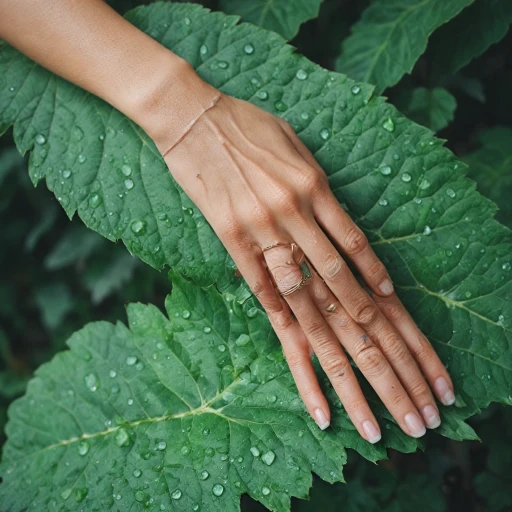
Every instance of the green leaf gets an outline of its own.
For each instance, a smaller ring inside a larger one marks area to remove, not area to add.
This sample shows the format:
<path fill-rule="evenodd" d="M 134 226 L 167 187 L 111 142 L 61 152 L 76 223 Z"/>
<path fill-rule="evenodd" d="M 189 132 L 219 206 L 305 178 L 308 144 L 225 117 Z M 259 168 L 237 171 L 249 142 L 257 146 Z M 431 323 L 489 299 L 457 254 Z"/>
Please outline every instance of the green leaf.
<path fill-rule="evenodd" d="M 470 61 L 484 53 L 489 47 L 502 39 L 507 33 L 512 22 L 512 3 L 508 0 L 476 0 L 471 6 L 466 9 L 458 16 L 444 26 L 433 35 L 430 45 L 430 49 L 434 57 L 432 67 L 432 73 L 439 77 L 452 74 L 467 65 Z"/>
<path fill-rule="evenodd" d="M 245 0 L 221 0 L 220 7 L 224 12 L 241 16 L 244 21 L 250 22 L 269 30 L 276 32 L 288 40 L 292 39 L 297 33 L 301 24 L 306 21 L 318 17 L 320 6 L 323 0 L 252 0 L 249 2 Z"/>
<path fill-rule="evenodd" d="M 342 53 L 336 64 L 336 69 L 355 79 L 375 84 L 378 93 L 395 84 L 406 74 L 411 72 L 416 62 L 426 49 L 428 39 L 434 30 L 458 14 L 463 9 L 474 1 L 472 0 L 382 0 L 376 0 L 364 11 L 360 21 L 353 26 L 352 34 L 342 44 Z"/>
<path fill-rule="evenodd" d="M 237 25 L 237 18 L 209 12 L 197 5 L 158 3 L 129 12 L 127 19 L 189 61 L 202 77 L 226 93 L 249 101 L 288 120 L 328 174 L 331 188 L 369 238 L 371 244 L 389 270 L 401 299 L 448 367 L 456 386 L 458 407 L 454 424 L 493 401 L 510 404 L 509 391 L 512 384 L 512 311 L 511 232 L 494 220 L 495 206 L 475 191 L 475 183 L 464 177 L 465 166 L 427 129 L 407 120 L 381 97 L 372 96 L 373 87 L 324 70 L 297 54 L 278 35 L 248 24 Z M 22 152 L 31 151 L 30 174 L 35 182 L 44 178 L 70 216 L 77 212 L 87 225 L 113 241 L 121 238 L 131 252 L 158 269 L 168 265 L 181 275 L 190 276 L 199 285 L 215 284 L 221 291 L 241 284 L 230 259 L 206 221 L 174 181 L 154 145 L 140 129 L 102 101 L 47 72 L 1 42 L 0 71 L 7 87 L 0 91 L 0 132 L 12 125 L 17 146 Z M 455 425 L 452 432 L 464 435 L 464 429 Z M 246 54 L 245 45 L 252 44 L 254 52 Z M 414 446 L 403 444 L 399 448 L 409 452 Z M 352 443 L 364 443 L 357 435 Z M 445 13 L 447 2 L 438 10 Z M 219 60 L 228 66 L 218 67 Z"/>
<path fill-rule="evenodd" d="M 36 290 L 35 297 L 35 301 L 41 313 L 43 324 L 50 330 L 57 328 L 62 322 L 66 316 L 73 308 L 73 302 L 70 289 L 65 282 L 56 282 L 44 286 Z"/>
<path fill-rule="evenodd" d="M 446 127 L 453 120 L 455 110 L 457 105 L 456 100 L 445 88 L 436 88 L 431 90 L 424 88 L 417 88 L 403 94 L 399 99 L 396 106 L 406 116 L 420 124 L 429 128 L 435 132 L 439 131 Z"/>
<path fill-rule="evenodd" d="M 512 129 L 505 127 L 496 127 L 479 133 L 481 148 L 474 152 L 465 156 L 464 159 L 469 166 L 469 175 L 477 181 L 479 190 L 494 201 L 499 206 L 498 218 L 512 229 L 512 204 L 510 200 L 512 193 Z"/>
<path fill-rule="evenodd" d="M 3 507 L 7 510 L 68 510 L 74 507 L 87 510 L 136 509 L 147 504 L 190 511 L 199 503 L 202 510 L 237 511 L 241 494 L 247 493 L 273 511 L 289 510 L 291 496 L 307 497 L 313 471 L 327 482 L 341 481 L 347 446 L 353 448 L 372 461 L 385 456 L 385 447 L 416 449 L 422 443 L 405 435 L 394 422 L 382 418 L 383 439 L 376 447 L 362 440 L 341 407 L 332 408 L 332 428 L 321 432 L 305 410 L 266 314 L 256 307 L 252 297 L 241 306 L 232 295 L 223 296 L 213 286 L 205 291 L 175 275 L 173 291 L 166 304 L 168 319 L 155 306 L 128 305 L 129 328 L 104 322 L 90 324 L 69 339 L 70 351 L 62 352 L 38 370 L 24 397 L 10 406 L 7 439 L 0 468 Z"/>

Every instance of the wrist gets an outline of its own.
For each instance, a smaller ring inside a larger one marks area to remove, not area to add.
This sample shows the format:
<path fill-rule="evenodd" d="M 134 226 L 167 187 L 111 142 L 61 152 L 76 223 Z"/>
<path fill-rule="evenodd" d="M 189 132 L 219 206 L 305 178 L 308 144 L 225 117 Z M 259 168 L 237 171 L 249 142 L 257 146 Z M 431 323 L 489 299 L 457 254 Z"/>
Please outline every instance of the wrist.
<path fill-rule="evenodd" d="M 219 91 L 201 79 L 189 63 L 183 59 L 166 50 L 157 57 L 151 67 L 151 78 L 134 90 L 129 100 L 129 106 L 124 111 L 131 119 L 144 129 L 153 140 L 162 153 L 179 140 L 195 120 L 217 100 L 220 95 Z"/>

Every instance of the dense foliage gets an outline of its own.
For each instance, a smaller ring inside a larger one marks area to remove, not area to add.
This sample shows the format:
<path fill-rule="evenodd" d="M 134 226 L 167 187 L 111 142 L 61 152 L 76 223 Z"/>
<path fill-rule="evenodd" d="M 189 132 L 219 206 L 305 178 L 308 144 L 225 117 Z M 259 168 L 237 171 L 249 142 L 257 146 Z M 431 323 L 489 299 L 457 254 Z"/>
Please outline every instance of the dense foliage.
<path fill-rule="evenodd" d="M 113 246 L 76 220 L 69 224 L 46 192 L 30 188 L 22 160 L 4 137 L 0 169 L 3 252 L 0 315 L 0 425 L 5 421 L 5 406 L 24 391 L 33 368 L 63 348 L 63 340 L 89 320 L 97 320 L 70 336 L 69 347 L 37 372 L 24 397 L 12 405 L 0 470 L 0 504 L 7 510 L 125 510 L 130 509 L 236 510 L 244 492 L 271 510 L 290 510 L 290 497 L 306 498 L 313 473 L 329 482 L 347 480 L 349 486 L 316 484 L 309 503 L 293 501 L 292 509 L 445 510 L 484 504 L 490 510 L 509 510 L 512 500 L 508 491 L 510 459 L 502 454 L 512 438 L 506 431 L 510 413 L 496 405 L 471 422 L 485 444 L 479 448 L 432 436 L 425 456 L 398 454 L 412 452 L 425 443 L 404 436 L 368 389 L 372 405 L 384 428 L 383 441 L 374 447 L 360 439 L 328 385 L 324 384 L 334 410 L 333 427 L 320 433 L 305 413 L 270 325 L 204 218 L 172 179 L 152 143 L 140 129 L 103 102 L 42 69 L 0 41 L 0 133 L 11 128 L 19 152 L 30 151 L 29 174 L 34 184 L 43 179 L 67 214 L 109 239 L 122 240 L 131 253 L 158 270 L 172 268 L 173 291 L 166 301 L 167 318 L 155 306 L 128 305 L 128 328 L 121 321 L 123 300 L 141 300 L 162 305 L 166 276 L 142 264 L 119 244 Z M 324 0 L 318 18 L 303 25 L 293 42 L 314 61 L 374 85 L 379 92 L 398 83 L 386 93 L 400 110 L 423 127 L 404 118 L 369 85 L 326 70 L 294 52 L 279 35 L 190 4 L 159 3 L 130 12 L 127 19 L 191 62 L 203 78 L 227 93 L 248 100 L 288 120 L 325 169 L 336 196 L 363 229 L 393 277 L 400 296 L 447 365 L 457 389 L 457 407 L 444 410 L 440 435 L 457 440 L 477 438 L 465 420 L 493 402 L 511 405 L 512 239 L 510 230 L 494 220 L 495 208 L 464 175 L 465 167 L 429 130 L 446 132 L 482 192 L 499 205 L 499 221 L 512 227 L 510 148 L 512 132 L 502 107 L 511 80 L 496 63 L 492 75 L 488 62 L 510 62 L 509 38 L 488 49 L 506 35 L 512 16 L 508 2 L 415 0 L 342 6 L 336 0 Z M 291 39 L 303 22 L 317 15 L 320 2 L 254 2 L 249 10 L 244 2 L 224 0 L 216 6 Z M 471 23 L 480 23 L 479 37 L 464 46 L 452 43 L 454 31 L 463 35 Z M 394 448 L 390 462 L 373 468 L 354 455 L 344 472 L 348 447 L 372 462 L 386 457 L 386 448 Z M 443 44 L 453 45 L 449 56 L 441 49 Z M 401 479 L 411 466 L 419 471 Z M 135 2 L 118 2 L 121 10 Z M 466 115 L 479 122 L 467 126 Z M 442 454 L 447 445 L 455 455 Z"/>

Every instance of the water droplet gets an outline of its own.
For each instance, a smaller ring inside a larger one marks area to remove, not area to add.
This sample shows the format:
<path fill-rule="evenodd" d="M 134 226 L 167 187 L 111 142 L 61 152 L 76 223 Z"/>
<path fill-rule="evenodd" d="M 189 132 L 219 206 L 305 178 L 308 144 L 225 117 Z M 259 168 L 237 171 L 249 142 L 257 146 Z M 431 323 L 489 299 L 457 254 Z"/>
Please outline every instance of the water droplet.
<path fill-rule="evenodd" d="M 127 401 L 127 403 L 129 406 L 133 405 L 134 401 L 133 399 L 129 398 Z"/>
<path fill-rule="evenodd" d="M 78 162 L 82 164 L 83 163 L 86 161 L 86 157 L 82 154 L 78 155 Z"/>
<path fill-rule="evenodd" d="M 250 55 L 254 53 L 254 46 L 251 44 L 249 43 L 244 46 L 244 52 L 248 55 Z"/>
<path fill-rule="evenodd" d="M 165 441 L 161 441 L 157 444 L 157 448 L 160 452 L 161 451 L 165 450 L 167 445 Z"/>
<path fill-rule="evenodd" d="M 351 90 L 352 94 L 356 95 L 360 93 L 361 89 L 359 86 L 355 85 L 351 88 Z"/>
<path fill-rule="evenodd" d="M 187 25 L 187 26 L 191 24 L 191 21 L 189 17 L 185 17 L 184 20 L 185 25 Z"/>
<path fill-rule="evenodd" d="M 110 370 L 109 375 L 111 378 L 115 378 L 117 374 L 115 370 Z"/>
<path fill-rule="evenodd" d="M 138 362 L 135 366 L 135 368 L 139 371 L 143 370 L 144 368 L 144 364 L 142 362 Z"/>
<path fill-rule="evenodd" d="M 405 172 L 401 175 L 401 179 L 402 181 L 407 183 L 411 181 L 412 180 L 412 176 L 409 173 Z"/>
<path fill-rule="evenodd" d="M 203 332 L 207 334 L 209 334 L 210 333 L 212 329 L 208 326 L 206 326 L 203 328 Z"/>
<path fill-rule="evenodd" d="M 139 469 L 135 469 L 133 472 L 134 477 L 138 478 L 142 475 L 142 471 Z"/>
<path fill-rule="evenodd" d="M 90 445 L 89 442 L 85 441 L 83 441 L 79 443 L 78 447 L 78 451 L 79 455 L 84 456 L 88 453 L 90 449 Z"/>
<path fill-rule="evenodd" d="M 148 495 L 144 492 L 139 490 L 140 491 L 136 491 L 134 495 L 136 501 L 141 502 L 143 502 L 147 500 Z"/>
<path fill-rule="evenodd" d="M 244 459 L 243 456 L 239 456 L 237 459 L 237 462 L 242 463 Z"/>
<path fill-rule="evenodd" d="M 396 153 L 394 154 L 393 155 L 393 159 L 398 161 L 400 159 L 400 155 Z"/>
<path fill-rule="evenodd" d="M 72 174 L 70 170 L 64 170 L 62 173 L 63 178 L 68 179 L 71 175 Z"/>
<path fill-rule="evenodd" d="M 132 190 L 134 188 L 134 184 L 133 180 L 129 179 L 126 179 L 124 182 L 125 188 L 128 190 Z"/>
<path fill-rule="evenodd" d="M 259 99 L 264 100 L 266 100 L 268 97 L 268 93 L 265 91 L 258 91 L 256 95 Z"/>
<path fill-rule="evenodd" d="M 138 360 L 139 359 L 135 356 L 128 356 L 126 359 L 126 363 L 128 366 L 132 366 L 136 364 Z"/>
<path fill-rule="evenodd" d="M 117 446 L 122 447 L 128 446 L 130 443 L 130 437 L 128 433 L 125 429 L 121 428 L 122 429 L 119 429 L 115 436 L 115 442 Z"/>
<path fill-rule="evenodd" d="M 235 343 L 236 343 L 237 346 L 244 346 L 248 344 L 250 340 L 250 337 L 246 334 L 241 334 L 237 339 Z"/>
<path fill-rule="evenodd" d="M 278 397 L 274 394 L 268 394 L 267 397 L 266 396 L 268 402 L 272 403 L 276 402 L 277 398 Z"/>
<path fill-rule="evenodd" d="M 100 386 L 99 380 L 96 374 L 92 373 L 90 373 L 85 377 L 85 381 L 86 385 L 91 391 L 95 392 Z"/>
<path fill-rule="evenodd" d="M 60 496 L 63 500 L 67 500 L 70 496 L 72 492 L 72 489 L 70 488 L 68 489 L 67 489 L 60 494 Z"/>
<path fill-rule="evenodd" d="M 139 220 L 135 220 L 131 225 L 130 227 L 132 232 L 137 235 L 141 235 L 144 233 L 146 225 L 144 221 Z"/>
<path fill-rule="evenodd" d="M 465 296 L 468 300 L 469 299 L 472 297 L 472 293 L 468 291 L 466 293 L 465 291 Z"/>
<path fill-rule="evenodd" d="M 94 193 L 90 196 L 89 201 L 89 206 L 92 208 L 96 208 L 101 205 L 103 201 L 102 197 L 98 194 L 96 193 Z"/>
<path fill-rule="evenodd" d="M 283 102 L 278 100 L 278 101 L 275 102 L 275 107 L 277 111 L 283 112 L 287 110 L 288 109 L 288 105 Z"/>
<path fill-rule="evenodd" d="M 34 139 L 35 141 L 38 145 L 42 145 L 46 143 L 46 139 L 44 135 L 42 134 L 37 134 Z"/>
<path fill-rule="evenodd" d="M 209 457 L 212 457 L 214 454 L 215 453 L 213 448 L 209 447 L 205 450 L 205 454 Z"/>
<path fill-rule="evenodd" d="M 500 314 L 498 318 L 498 323 L 500 324 L 504 324 L 505 318 L 503 314 Z"/>
<path fill-rule="evenodd" d="M 251 308 L 247 310 L 246 315 L 250 318 L 254 318 L 258 313 L 258 308 L 254 306 L 254 307 Z"/>
<path fill-rule="evenodd" d="M 456 197 L 456 193 L 453 189 L 449 188 L 447 189 L 446 190 L 446 195 L 452 199 Z"/>
<path fill-rule="evenodd" d="M 224 487 L 220 484 L 215 484 L 212 489 L 212 493 L 216 496 L 218 497 L 222 496 L 222 495 L 224 491 Z"/>
<path fill-rule="evenodd" d="M 430 235 L 432 231 L 430 227 L 427 225 L 426 225 L 423 231 L 423 234 L 426 235 Z"/>
<path fill-rule="evenodd" d="M 330 131 L 327 129 L 325 128 L 320 131 L 320 137 L 324 140 L 325 140 L 329 139 L 330 135 Z"/>
<path fill-rule="evenodd" d="M 171 494 L 171 498 L 174 500 L 179 500 L 181 498 L 182 494 L 181 490 L 177 489 Z"/>
<path fill-rule="evenodd" d="M 389 201 L 384 198 L 383 198 L 378 201 L 379 206 L 380 205 L 383 206 L 387 206 Z"/>
<path fill-rule="evenodd" d="M 193 511 L 196 512 L 199 510 L 200 506 L 198 504 L 194 504 L 192 508 Z"/>
<path fill-rule="evenodd" d="M 384 122 L 382 126 L 386 131 L 390 132 L 394 132 L 395 128 L 395 126 L 393 121 L 389 116 Z"/>
<path fill-rule="evenodd" d="M 309 114 L 307 112 L 303 112 L 302 114 L 301 112 L 301 118 L 305 120 L 307 120 L 309 118 Z"/>
<path fill-rule="evenodd" d="M 431 184 L 430 183 L 427 179 L 423 179 L 420 184 L 419 187 L 421 190 L 424 190 L 430 187 Z"/>
<path fill-rule="evenodd" d="M 182 313 L 182 317 L 185 319 L 191 318 L 190 317 L 191 315 L 190 311 L 186 310 L 185 309 Z"/>
<path fill-rule="evenodd" d="M 210 434 L 210 429 L 208 428 L 204 428 L 203 431 L 203 435 L 205 435 L 205 436 Z"/>
<path fill-rule="evenodd" d="M 387 176 L 391 174 L 392 172 L 392 170 L 390 166 L 386 165 L 379 168 L 382 175 Z"/>
<path fill-rule="evenodd" d="M 296 74 L 296 78 L 300 80 L 306 80 L 308 77 L 308 73 L 303 69 L 299 69 Z"/>
<path fill-rule="evenodd" d="M 132 173 L 132 169 L 129 165 L 125 164 L 121 166 L 121 171 L 124 176 L 129 177 Z"/>
<path fill-rule="evenodd" d="M 262 494 L 265 496 L 269 495 L 271 491 L 270 490 L 269 488 L 265 486 L 265 487 L 262 488 Z"/>
<path fill-rule="evenodd" d="M 206 55 L 208 52 L 208 47 L 205 45 L 201 45 L 200 50 L 199 50 L 201 55 Z"/>
<path fill-rule="evenodd" d="M 275 458 L 276 457 L 274 452 L 270 450 L 266 452 L 261 456 L 261 459 L 265 464 L 269 466 L 274 462 Z"/>
<path fill-rule="evenodd" d="M 255 457 L 259 457 L 260 453 L 259 449 L 256 447 L 254 446 L 250 448 L 250 450 L 251 454 Z"/>
<path fill-rule="evenodd" d="M 502 269 L 506 271 L 510 271 L 512 267 L 512 265 L 508 262 L 507 262 L 502 265 Z"/>
<path fill-rule="evenodd" d="M 209 476 L 209 475 L 208 471 L 204 470 L 200 473 L 200 476 L 201 480 L 206 480 Z"/>
<path fill-rule="evenodd" d="M 222 344 L 217 347 L 220 352 L 225 352 L 226 350 L 226 346 L 223 344 Z"/>

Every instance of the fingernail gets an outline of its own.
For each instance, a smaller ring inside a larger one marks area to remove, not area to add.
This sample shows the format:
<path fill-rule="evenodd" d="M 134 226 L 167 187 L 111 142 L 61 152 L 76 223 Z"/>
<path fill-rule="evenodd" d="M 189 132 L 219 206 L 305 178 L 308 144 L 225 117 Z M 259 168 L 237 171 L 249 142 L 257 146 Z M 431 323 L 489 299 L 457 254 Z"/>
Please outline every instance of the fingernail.
<path fill-rule="evenodd" d="M 416 413 L 407 413 L 404 419 L 412 437 L 417 438 L 422 437 L 426 433 L 426 429 L 424 424 Z"/>
<path fill-rule="evenodd" d="M 374 444 L 378 442 L 381 438 L 381 433 L 373 422 L 369 420 L 365 420 L 362 426 L 368 441 L 372 444 Z"/>
<path fill-rule="evenodd" d="M 318 408 L 314 410 L 315 421 L 321 430 L 325 430 L 330 424 L 328 417 L 326 415 L 321 409 Z"/>
<path fill-rule="evenodd" d="M 382 294 L 387 295 L 389 295 L 393 293 L 394 289 L 392 282 L 388 279 L 386 279 L 380 284 L 379 288 Z"/>
<path fill-rule="evenodd" d="M 440 377 L 435 381 L 434 386 L 435 390 L 438 397 L 443 404 L 448 406 L 453 404 L 455 401 L 455 397 L 453 392 L 448 384 L 447 380 L 443 377 Z"/>
<path fill-rule="evenodd" d="M 433 405 L 428 405 L 422 409 L 422 414 L 423 418 L 427 427 L 431 429 L 435 429 L 439 426 L 441 422 L 440 417 L 436 409 Z"/>

